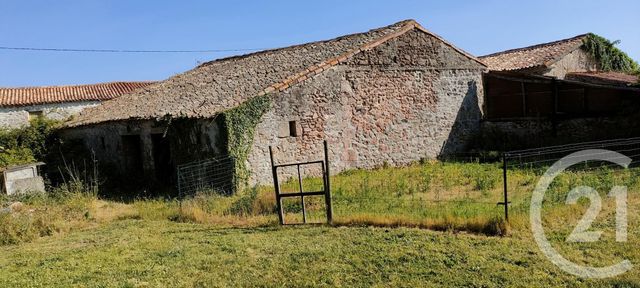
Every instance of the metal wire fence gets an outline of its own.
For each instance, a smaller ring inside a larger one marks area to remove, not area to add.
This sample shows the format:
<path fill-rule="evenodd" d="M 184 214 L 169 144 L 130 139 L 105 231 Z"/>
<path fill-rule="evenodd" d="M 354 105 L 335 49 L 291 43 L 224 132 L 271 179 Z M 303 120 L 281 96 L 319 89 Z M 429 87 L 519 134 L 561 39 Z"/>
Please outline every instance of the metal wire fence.
<path fill-rule="evenodd" d="M 512 168 L 529 169 L 547 167 L 564 157 L 578 151 L 603 149 L 620 153 L 627 157 L 632 158 L 632 164 L 637 164 L 640 159 L 640 137 L 632 138 L 618 139 L 577 143 L 555 146 L 506 152 L 504 155 L 507 161 L 507 167 Z M 598 169 L 606 167 L 613 167 L 618 165 L 609 161 L 590 161 L 587 165 L 575 166 L 580 169 Z M 607 154 L 604 152 L 593 152 L 590 156 L 597 156 Z M 616 159 L 612 158 L 607 160 L 615 161 Z"/>
<path fill-rule="evenodd" d="M 600 192 L 605 192 L 612 188 L 614 184 L 621 184 L 635 189 L 638 185 L 637 180 L 640 175 L 640 138 L 627 138 L 599 141 L 585 142 L 506 152 L 503 156 L 503 192 L 505 200 L 510 206 L 520 210 L 525 210 L 536 183 L 549 167 L 558 162 L 567 163 L 589 158 L 594 160 L 578 161 L 552 181 L 547 192 L 551 203 L 563 203 L 569 191 L 573 188 L 583 185 L 594 188 Z M 616 161 L 632 158 L 627 167 L 621 166 L 615 163 Z M 583 151 L 579 155 L 573 153 Z M 614 155 L 610 151 L 620 153 Z"/>
<path fill-rule="evenodd" d="M 336 173 L 330 177 L 330 188 L 334 215 L 337 219 L 353 217 L 394 218 L 423 221 L 433 219 L 484 220 L 494 218 L 508 218 L 509 210 L 525 212 L 536 182 L 548 167 L 560 159 L 574 152 L 589 149 L 605 149 L 615 151 L 632 158 L 631 167 L 640 166 L 640 137 L 607 141 L 587 142 L 515 151 L 504 153 L 502 161 L 496 161 L 496 155 L 480 156 L 470 154 L 441 161 L 429 161 L 409 162 L 374 165 L 367 161 L 331 161 L 331 171 Z M 235 192 L 235 160 L 229 156 L 183 164 L 178 167 L 178 189 L 181 198 L 201 192 L 213 192 L 229 196 Z M 584 183 L 602 188 L 616 181 L 627 181 L 629 185 L 640 187 L 640 173 L 633 172 L 606 161 L 592 161 L 576 165 L 552 187 L 552 200 L 564 201 L 562 190 Z M 302 191 L 322 191 L 325 185 L 321 165 L 290 166 L 284 165 L 277 170 L 281 193 L 298 193 Z M 285 222 L 323 222 L 327 215 L 325 200 L 322 196 L 310 196 L 301 201 L 300 197 L 287 198 L 282 201 L 285 215 L 299 217 L 304 210 L 308 218 L 290 219 Z M 260 190 L 272 195 L 274 187 L 269 185 Z M 274 205 L 275 201 L 269 198 L 264 198 Z"/>
<path fill-rule="evenodd" d="M 435 161 L 396 163 L 374 166 L 370 162 L 348 161 L 337 161 L 333 171 L 341 171 L 336 175 L 331 176 L 331 190 L 334 212 L 337 218 L 350 215 L 389 216 L 420 220 L 450 217 L 464 219 L 503 217 L 508 219 L 510 206 L 513 212 L 526 212 L 530 198 L 536 183 L 547 168 L 560 159 L 574 152 L 590 149 L 604 149 L 618 152 L 632 159 L 630 167 L 640 167 L 640 137 L 613 140 L 577 143 L 508 152 L 503 155 L 503 164 L 499 154 L 464 154 Z M 574 166 L 552 186 L 551 200 L 564 203 L 564 191 L 570 191 L 571 186 L 585 183 L 604 191 L 612 182 L 621 181 L 628 185 L 638 184 L 633 175 L 640 174 L 640 168 L 630 171 L 611 162 L 618 159 L 606 159 L 606 161 L 589 161 Z M 302 186 L 312 189 L 321 187 L 322 183 L 313 177 L 313 171 L 308 171 L 307 177 L 302 180 Z M 285 192 L 290 185 L 292 191 L 301 185 L 298 179 L 291 178 L 283 183 Z M 292 203 L 284 209 L 301 210 L 297 203 Z M 590 156 L 598 156 L 599 151 L 592 151 Z M 284 175 L 294 173 L 282 171 Z"/>
<path fill-rule="evenodd" d="M 230 195 L 234 193 L 236 188 L 235 173 L 235 158 L 228 156 L 214 158 L 182 164 L 177 167 L 177 186 L 180 199 L 188 196 L 192 196 L 200 192 L 215 193 L 223 195 Z"/>

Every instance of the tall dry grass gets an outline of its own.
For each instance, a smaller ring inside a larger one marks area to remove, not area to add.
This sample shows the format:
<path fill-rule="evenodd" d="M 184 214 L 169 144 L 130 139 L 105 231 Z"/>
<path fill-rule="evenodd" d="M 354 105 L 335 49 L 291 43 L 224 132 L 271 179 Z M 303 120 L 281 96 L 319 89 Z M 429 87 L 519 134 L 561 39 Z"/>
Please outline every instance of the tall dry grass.
<path fill-rule="evenodd" d="M 463 231 L 492 235 L 506 235 L 512 230 L 527 230 L 529 202 L 532 191 L 544 168 L 509 170 L 510 222 L 504 221 L 503 207 L 495 204 L 502 201 L 501 172 L 499 164 L 424 162 L 398 168 L 384 167 L 372 170 L 350 170 L 331 177 L 334 225 L 397 227 L 401 226 L 450 231 Z M 255 187 L 230 196 L 223 196 L 210 191 L 203 191 L 182 201 L 167 199 L 140 199 L 128 204 L 101 200 L 81 183 L 70 182 L 45 194 L 25 195 L 10 199 L 6 196 L 0 199 L 4 206 L 14 201 L 21 201 L 24 205 L 16 211 L 0 213 L 0 244 L 12 244 L 30 241 L 39 237 L 67 232 L 71 230 L 122 220 L 173 221 L 223 226 L 261 226 L 278 224 L 273 187 L 265 186 Z M 553 182 L 546 196 L 547 221 L 568 218 L 567 212 L 581 215 L 580 207 L 571 210 L 554 208 L 565 207 L 566 192 L 579 185 L 594 186 L 605 197 L 612 185 L 628 185 L 630 195 L 636 195 L 640 185 L 640 167 L 626 170 L 568 171 Z M 324 223 L 326 216 L 324 197 L 309 197 L 304 200 L 308 223 Z M 300 198 L 289 198 L 282 203 L 287 223 L 302 222 Z M 304 178 L 303 183 L 304 191 L 322 190 L 322 178 Z M 282 191 L 295 191 L 300 188 L 296 178 L 282 182 Z M 637 196 L 630 196 L 630 200 L 638 202 Z"/>

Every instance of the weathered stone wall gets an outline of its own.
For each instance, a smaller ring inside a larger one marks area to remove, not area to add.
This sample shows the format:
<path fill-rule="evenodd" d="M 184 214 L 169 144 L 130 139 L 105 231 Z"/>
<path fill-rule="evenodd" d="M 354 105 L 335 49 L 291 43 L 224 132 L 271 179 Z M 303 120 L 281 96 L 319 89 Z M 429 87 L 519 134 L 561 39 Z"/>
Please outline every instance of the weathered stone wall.
<path fill-rule="evenodd" d="M 555 77 L 559 79 L 565 79 L 566 74 L 572 72 L 589 72 L 598 70 L 598 64 L 595 58 L 594 58 L 582 49 L 577 49 L 551 65 L 550 67 L 540 67 L 518 70 L 518 72 L 546 76 Z"/>
<path fill-rule="evenodd" d="M 129 135 L 139 135 L 141 156 L 143 170 L 141 174 L 144 178 L 142 182 L 152 182 L 159 180 L 166 182 L 171 179 L 155 179 L 155 167 L 153 151 L 152 134 L 164 135 L 170 142 L 171 165 L 173 166 L 197 160 L 205 159 L 225 154 L 220 135 L 220 123 L 211 119 L 175 119 L 170 122 L 146 120 L 138 121 L 123 121 L 109 122 L 101 124 L 74 128 L 61 131 L 61 137 L 66 141 L 81 141 L 84 147 L 94 152 L 100 166 L 107 170 L 106 173 L 118 177 L 127 172 L 125 155 L 123 151 L 123 141 L 122 136 Z M 111 175 L 103 175 L 108 178 Z"/>
<path fill-rule="evenodd" d="M 140 135 L 143 167 L 147 175 L 153 168 L 152 148 L 150 135 L 153 133 L 164 133 L 163 127 L 154 127 L 153 121 L 131 121 L 129 122 L 113 122 L 96 125 L 64 130 L 61 133 L 61 137 L 67 142 L 76 140 L 81 141 L 88 150 L 94 152 L 100 166 L 108 167 L 122 174 L 125 170 L 125 161 L 123 153 L 122 135 Z"/>
<path fill-rule="evenodd" d="M 249 163 L 253 173 L 252 183 L 268 183 L 272 180 L 268 151 L 269 144 L 274 147 L 276 162 L 281 163 L 297 161 L 318 160 L 323 158 L 322 140 L 327 139 L 330 148 L 329 155 L 333 173 L 356 167 L 369 168 L 387 163 L 391 165 L 401 165 L 424 158 L 434 158 L 440 155 L 464 150 L 468 140 L 478 132 L 482 107 L 481 65 L 457 52 L 436 38 L 416 30 L 383 44 L 372 50 L 361 53 L 347 62 L 274 96 L 272 109 L 263 117 L 263 121 L 258 125 Z M 302 133 L 297 137 L 289 137 L 289 121 L 295 121 Z M 283 171 L 282 177 L 292 176 L 295 171 Z"/>
<path fill-rule="evenodd" d="M 633 137 L 640 137 L 640 121 L 638 121 L 638 114 L 605 117 L 580 118 L 556 121 L 555 128 L 553 122 L 547 119 L 512 121 L 503 121 L 499 122 L 487 121 L 482 122 L 482 138 L 475 143 L 479 149 L 505 151 L 581 142 Z"/>
<path fill-rule="evenodd" d="M 560 79 L 564 79 L 567 73 L 572 72 L 585 72 L 596 71 L 598 67 L 597 61 L 590 55 L 586 52 L 581 49 L 577 49 L 567 55 L 557 62 L 551 65 L 544 75 L 549 76 L 556 77 Z"/>
<path fill-rule="evenodd" d="M 84 109 L 98 105 L 101 102 L 95 101 L 86 101 L 82 102 L 60 103 L 13 107 L 0 108 L 0 128 L 18 128 L 29 124 L 29 112 L 41 111 L 44 116 L 51 119 L 60 120 L 65 120 L 72 116 L 77 114 Z"/>

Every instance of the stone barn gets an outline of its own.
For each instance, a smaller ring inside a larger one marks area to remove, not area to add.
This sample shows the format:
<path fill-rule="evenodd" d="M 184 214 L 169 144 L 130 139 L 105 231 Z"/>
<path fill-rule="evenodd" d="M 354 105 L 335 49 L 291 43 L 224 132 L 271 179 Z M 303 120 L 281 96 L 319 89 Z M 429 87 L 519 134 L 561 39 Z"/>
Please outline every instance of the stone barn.
<path fill-rule="evenodd" d="M 401 165 L 425 158 L 432 158 L 464 150 L 478 130 L 482 116 L 482 74 L 487 68 L 482 62 L 411 20 L 407 20 L 389 26 L 332 39 L 216 60 L 202 64 L 191 70 L 85 111 L 68 124 L 62 135 L 66 139 L 78 139 L 97 154 L 100 162 L 137 179 L 170 182 L 176 165 L 206 158 L 227 155 L 235 157 L 236 163 L 250 171 L 249 183 L 272 183 L 268 147 L 273 145 L 278 162 L 286 162 L 322 159 L 322 141 L 328 140 L 332 172 L 359 167 L 367 168 L 386 164 Z"/>

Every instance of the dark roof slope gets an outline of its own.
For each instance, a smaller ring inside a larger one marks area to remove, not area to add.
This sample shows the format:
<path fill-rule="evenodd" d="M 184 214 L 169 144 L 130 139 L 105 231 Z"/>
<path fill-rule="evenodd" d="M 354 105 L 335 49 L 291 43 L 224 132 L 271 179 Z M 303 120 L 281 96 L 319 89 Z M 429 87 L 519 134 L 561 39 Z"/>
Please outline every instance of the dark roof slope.
<path fill-rule="evenodd" d="M 479 57 L 488 67 L 491 71 L 504 71 L 517 70 L 541 66 L 548 66 L 559 60 L 566 55 L 582 46 L 584 40 L 588 34 L 578 35 L 578 36 L 553 42 L 545 43 L 527 47 L 509 50 Z"/>
<path fill-rule="evenodd" d="M 207 62 L 189 71 L 182 73 L 132 94 L 106 102 L 99 106 L 85 110 L 67 125 L 70 127 L 112 121 L 130 119 L 158 119 L 166 116 L 177 117 L 210 117 L 220 112 L 234 107 L 254 96 L 266 94 L 275 91 L 281 91 L 350 58 L 360 52 L 371 49 L 389 40 L 415 28 L 436 37 L 459 52 L 485 66 L 478 59 L 446 42 L 436 35 L 426 30 L 413 20 L 406 20 L 391 25 L 366 32 L 339 37 L 331 40 L 321 41 L 277 49 L 269 50 Z"/>
<path fill-rule="evenodd" d="M 587 82 L 597 84 L 607 85 L 622 86 L 629 86 L 637 84 L 640 82 L 639 76 L 620 72 L 606 71 L 604 72 L 576 72 L 568 73 L 566 77 L 567 79 Z"/>
<path fill-rule="evenodd" d="M 0 88 L 0 107 L 23 106 L 42 104 L 87 101 L 103 101 L 113 99 L 154 83 L 155 82 L 112 82 L 110 83 L 104 83 L 81 85 L 55 86 L 28 87 L 10 88 Z"/>

